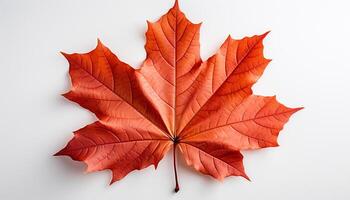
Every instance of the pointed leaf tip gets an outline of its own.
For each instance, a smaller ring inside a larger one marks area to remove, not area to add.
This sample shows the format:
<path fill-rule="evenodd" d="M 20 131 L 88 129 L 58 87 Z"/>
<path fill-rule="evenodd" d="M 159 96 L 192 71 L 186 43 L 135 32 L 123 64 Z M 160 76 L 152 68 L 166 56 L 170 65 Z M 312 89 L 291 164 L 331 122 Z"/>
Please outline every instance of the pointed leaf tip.
<path fill-rule="evenodd" d="M 99 38 L 97 38 L 97 46 L 103 46 L 103 44 Z"/>
<path fill-rule="evenodd" d="M 66 53 L 62 51 L 60 51 L 61 54 L 68 59 L 69 54 Z"/>
<path fill-rule="evenodd" d="M 63 149 L 59 151 L 52 155 L 55 156 L 60 156 L 64 155 L 63 152 L 64 149 Z"/>
<path fill-rule="evenodd" d="M 175 0 L 175 2 L 173 8 L 175 9 L 179 9 L 179 5 L 178 0 Z"/>
<path fill-rule="evenodd" d="M 270 30 L 268 31 L 263 34 L 262 35 L 263 39 L 264 38 L 271 32 Z"/>
<path fill-rule="evenodd" d="M 294 108 L 294 113 L 304 109 L 304 107 L 297 107 L 299 108 Z"/>
<path fill-rule="evenodd" d="M 251 180 L 245 172 L 242 176 L 242 177 L 251 182 Z"/>

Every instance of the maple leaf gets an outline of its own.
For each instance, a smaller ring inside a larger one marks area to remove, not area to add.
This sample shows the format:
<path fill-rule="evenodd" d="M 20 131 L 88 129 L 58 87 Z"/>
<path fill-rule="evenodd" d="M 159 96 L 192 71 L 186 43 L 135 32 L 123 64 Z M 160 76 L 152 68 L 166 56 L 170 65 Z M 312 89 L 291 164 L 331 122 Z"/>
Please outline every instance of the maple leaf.
<path fill-rule="evenodd" d="M 240 150 L 255 149 L 277 146 L 277 136 L 291 115 L 302 108 L 288 108 L 278 102 L 275 97 L 268 97 L 253 95 L 251 87 L 259 79 L 270 60 L 263 57 L 263 40 L 267 33 L 237 40 L 228 37 L 216 53 L 203 63 L 200 57 L 199 35 L 200 25 L 191 23 L 180 10 L 177 0 L 174 6 L 155 23 L 148 22 L 145 48 L 148 56 L 138 70 L 123 62 L 99 41 L 97 46 L 93 51 L 83 54 L 63 54 L 70 63 L 69 72 L 73 87 L 64 96 L 94 113 L 99 120 L 75 132 L 74 137 L 64 148 L 55 155 L 66 155 L 75 160 L 86 162 L 88 172 L 110 169 L 112 173 L 112 183 L 121 179 L 135 169 L 139 170 L 152 165 L 157 166 L 159 162 L 169 150 L 173 148 L 175 178 L 176 182 L 175 192 L 179 190 L 176 167 L 176 148 L 179 148 L 188 164 L 198 171 L 220 180 L 228 176 L 241 176 L 249 180 L 244 170 Z"/>

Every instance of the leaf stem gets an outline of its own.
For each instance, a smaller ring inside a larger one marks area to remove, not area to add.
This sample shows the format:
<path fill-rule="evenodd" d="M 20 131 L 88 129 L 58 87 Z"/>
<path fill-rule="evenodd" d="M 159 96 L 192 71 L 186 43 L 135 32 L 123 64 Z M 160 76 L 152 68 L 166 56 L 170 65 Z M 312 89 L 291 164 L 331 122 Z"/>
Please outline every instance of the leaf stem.
<path fill-rule="evenodd" d="M 180 188 L 179 187 L 177 174 L 176 161 L 176 147 L 178 142 L 176 138 L 175 138 L 174 142 L 173 151 L 173 161 L 174 169 L 175 183 L 176 183 L 174 191 L 175 191 L 176 194 L 178 192 Z"/>

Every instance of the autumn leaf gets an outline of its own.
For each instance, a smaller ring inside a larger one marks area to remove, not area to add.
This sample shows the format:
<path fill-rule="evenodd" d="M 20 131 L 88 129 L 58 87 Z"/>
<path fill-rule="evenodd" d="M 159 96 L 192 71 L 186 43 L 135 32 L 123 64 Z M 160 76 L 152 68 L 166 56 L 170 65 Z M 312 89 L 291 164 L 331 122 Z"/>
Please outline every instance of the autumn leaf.
<path fill-rule="evenodd" d="M 74 160 L 86 162 L 88 172 L 110 169 L 113 175 L 111 183 L 120 180 L 133 170 L 139 170 L 152 165 L 157 166 L 159 162 L 169 150 L 173 150 L 176 186 L 175 191 L 179 190 L 176 167 L 176 149 L 179 148 L 187 164 L 200 172 L 221 180 L 228 176 L 240 176 L 249 179 L 244 170 L 240 150 L 255 149 L 277 146 L 277 137 L 290 116 L 302 108 L 288 108 L 277 101 L 275 97 L 269 97 L 254 95 L 251 88 L 257 82 L 270 60 L 263 57 L 263 40 L 268 33 L 238 40 L 228 37 L 215 54 L 205 61 L 200 58 L 199 32 L 201 24 L 192 24 L 181 11 L 176 0 L 174 6 L 155 23 L 148 22 L 145 46 L 147 57 L 140 68 L 136 69 L 123 62 L 99 41 L 97 47 L 89 53 L 81 54 L 63 54 L 68 60 L 72 87 L 70 91 L 63 95 L 68 99 L 77 103 L 95 114 L 99 120 L 75 132 L 74 137 L 64 148 L 55 155 L 67 155 Z"/>

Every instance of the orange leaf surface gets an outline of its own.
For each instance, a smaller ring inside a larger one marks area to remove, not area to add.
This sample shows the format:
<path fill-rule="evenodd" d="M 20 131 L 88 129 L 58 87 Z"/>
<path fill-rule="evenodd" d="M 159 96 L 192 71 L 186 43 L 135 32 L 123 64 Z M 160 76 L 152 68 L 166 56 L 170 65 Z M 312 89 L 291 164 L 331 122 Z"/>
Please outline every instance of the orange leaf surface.
<path fill-rule="evenodd" d="M 179 191 L 176 167 L 176 149 L 179 148 L 188 164 L 198 171 L 220 180 L 228 176 L 240 176 L 249 179 L 244 170 L 240 150 L 255 149 L 277 146 L 277 137 L 290 116 L 302 108 L 288 108 L 277 101 L 275 97 L 268 97 L 253 95 L 251 87 L 257 82 L 270 60 L 263 57 L 263 40 L 268 33 L 238 40 L 228 37 L 215 54 L 205 61 L 201 61 L 199 41 L 200 24 L 192 24 L 180 10 L 177 0 L 174 6 L 155 23 L 148 22 L 145 48 L 148 56 L 140 68 L 136 69 L 123 62 L 99 41 L 97 47 L 89 53 L 81 54 L 62 54 L 68 59 L 72 88 L 64 96 L 94 113 L 99 120 L 75 132 L 74 137 L 64 148 L 55 155 L 67 155 L 73 159 L 86 163 L 88 172 L 110 169 L 113 173 L 111 183 L 121 179 L 134 169 L 142 169 L 151 165 L 157 166 L 159 162 L 169 150 L 173 148 L 176 186 L 175 191 Z"/>

